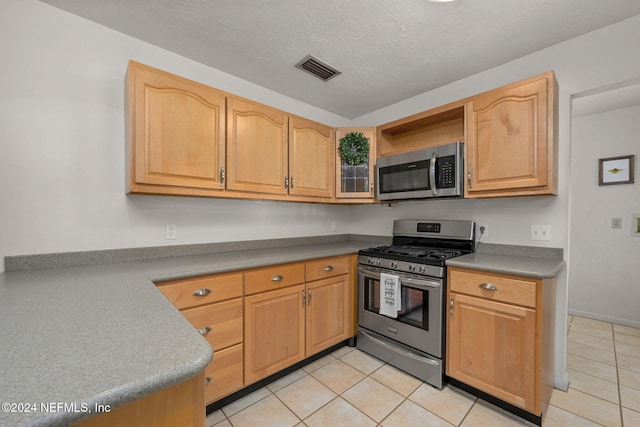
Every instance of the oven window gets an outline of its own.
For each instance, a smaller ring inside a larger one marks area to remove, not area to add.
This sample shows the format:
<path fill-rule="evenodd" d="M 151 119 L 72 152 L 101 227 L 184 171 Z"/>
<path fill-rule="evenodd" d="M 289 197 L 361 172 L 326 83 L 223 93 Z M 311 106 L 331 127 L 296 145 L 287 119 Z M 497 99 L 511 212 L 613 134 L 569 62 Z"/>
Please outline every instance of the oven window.
<path fill-rule="evenodd" d="M 429 292 L 424 290 L 401 285 L 401 309 L 396 320 L 428 331 L 429 329 L 428 309 L 429 305 Z M 378 314 L 380 310 L 380 284 L 379 280 L 369 278 L 365 278 L 364 295 L 364 309 L 371 312 Z"/>

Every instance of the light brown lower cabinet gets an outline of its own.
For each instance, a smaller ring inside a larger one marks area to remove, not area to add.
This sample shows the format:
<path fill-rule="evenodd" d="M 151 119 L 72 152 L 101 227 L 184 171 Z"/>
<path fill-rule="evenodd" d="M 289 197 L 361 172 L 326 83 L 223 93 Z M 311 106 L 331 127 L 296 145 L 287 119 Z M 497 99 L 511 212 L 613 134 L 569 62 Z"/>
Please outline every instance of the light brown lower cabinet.
<path fill-rule="evenodd" d="M 546 410 L 553 384 L 554 323 L 555 303 L 555 279 L 536 279 L 450 267 L 447 272 L 449 276 L 447 338 L 447 375 L 466 384 L 538 416 Z"/>
<path fill-rule="evenodd" d="M 214 357 L 205 370 L 204 401 L 209 404 L 354 336 L 355 332 L 355 254 L 270 266 L 238 272 L 203 276 L 155 283 L 160 291 L 178 308 L 185 317 L 207 340 L 214 350 Z"/>
<path fill-rule="evenodd" d="M 351 256 L 329 258 L 302 263 L 290 264 L 246 274 L 245 278 L 250 277 L 254 279 L 245 283 L 246 289 L 260 289 L 264 291 L 245 297 L 245 383 L 249 384 L 262 379 L 353 336 L 355 332 L 352 326 L 352 290 L 355 286 L 354 276 L 351 272 Z M 307 279 L 317 279 L 304 283 L 292 284 L 283 288 L 279 285 L 291 278 L 299 277 L 301 268 Z M 267 277 L 275 290 L 265 291 Z M 263 271 L 270 273 L 264 276 Z"/>

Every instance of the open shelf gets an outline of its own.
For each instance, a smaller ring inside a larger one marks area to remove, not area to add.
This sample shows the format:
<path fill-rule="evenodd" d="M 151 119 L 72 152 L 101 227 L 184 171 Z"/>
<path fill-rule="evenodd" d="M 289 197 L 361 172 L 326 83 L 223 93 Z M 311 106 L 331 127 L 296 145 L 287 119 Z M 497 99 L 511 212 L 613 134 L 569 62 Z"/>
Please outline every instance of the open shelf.
<path fill-rule="evenodd" d="M 377 156 L 381 157 L 408 152 L 458 141 L 464 142 L 465 132 L 465 107 L 463 103 L 455 103 L 427 111 L 382 125 L 377 128 Z"/>

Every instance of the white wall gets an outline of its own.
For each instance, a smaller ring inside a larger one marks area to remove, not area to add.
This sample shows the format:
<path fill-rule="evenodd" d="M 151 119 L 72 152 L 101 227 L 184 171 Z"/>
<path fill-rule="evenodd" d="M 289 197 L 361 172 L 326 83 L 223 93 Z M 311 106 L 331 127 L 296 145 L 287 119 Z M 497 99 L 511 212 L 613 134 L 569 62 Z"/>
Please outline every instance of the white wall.
<path fill-rule="evenodd" d="M 33 0 L 0 0 L 0 147 L 0 260 L 8 255 L 242 240 L 331 234 L 331 221 L 336 223 L 336 233 L 348 233 L 349 208 L 319 204 L 140 196 L 125 196 L 124 191 L 124 79 L 128 60 L 132 59 L 334 126 L 346 124 L 346 119 L 294 100 Z M 165 223 L 176 223 L 178 240 L 164 241 Z"/>
<path fill-rule="evenodd" d="M 572 188 L 571 211 L 571 255 L 569 259 L 572 269 L 569 285 L 569 311 L 578 315 L 640 327 L 640 313 L 637 308 L 640 297 L 640 238 L 631 235 L 631 220 L 633 214 L 640 214 L 640 186 L 638 178 L 638 162 L 640 158 L 640 105 L 573 118 L 572 123 L 572 179 L 575 184 Z M 598 186 L 598 159 L 635 154 L 636 175 L 634 184 Z M 622 219 L 622 229 L 611 229 L 611 220 L 614 216 Z"/>

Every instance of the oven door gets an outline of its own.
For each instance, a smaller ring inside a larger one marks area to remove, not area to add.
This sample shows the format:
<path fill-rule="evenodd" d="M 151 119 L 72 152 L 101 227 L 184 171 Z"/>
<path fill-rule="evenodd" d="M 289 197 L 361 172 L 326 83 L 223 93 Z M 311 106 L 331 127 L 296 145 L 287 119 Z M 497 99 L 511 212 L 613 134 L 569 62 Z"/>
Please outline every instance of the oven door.
<path fill-rule="evenodd" d="M 400 274 L 401 294 L 401 308 L 396 319 L 379 314 L 380 306 L 380 273 L 389 271 L 377 268 L 358 266 L 358 322 L 360 326 L 441 359 L 443 352 L 442 310 L 443 298 L 443 279 L 429 278 L 412 275 Z"/>

